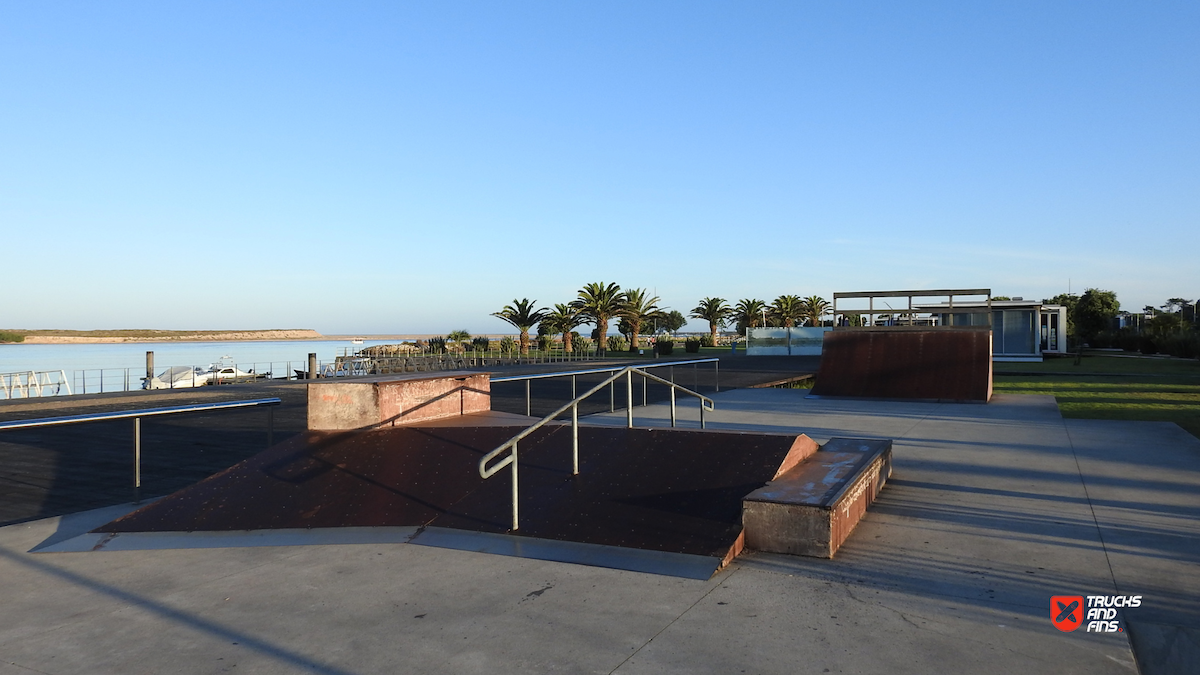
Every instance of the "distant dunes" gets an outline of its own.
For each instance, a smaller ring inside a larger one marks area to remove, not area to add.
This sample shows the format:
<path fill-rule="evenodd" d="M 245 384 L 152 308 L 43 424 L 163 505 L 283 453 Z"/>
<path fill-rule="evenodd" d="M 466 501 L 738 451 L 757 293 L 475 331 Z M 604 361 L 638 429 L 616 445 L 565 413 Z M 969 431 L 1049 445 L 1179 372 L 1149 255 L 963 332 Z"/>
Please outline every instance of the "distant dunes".
<path fill-rule="evenodd" d="M 195 331 L 134 329 L 78 331 L 74 330 L 39 330 L 7 329 L 4 333 L 23 335 L 25 344 L 109 343 L 185 341 L 241 341 L 264 340 L 302 340 L 325 339 L 323 335 L 312 329 L 227 330 Z"/>

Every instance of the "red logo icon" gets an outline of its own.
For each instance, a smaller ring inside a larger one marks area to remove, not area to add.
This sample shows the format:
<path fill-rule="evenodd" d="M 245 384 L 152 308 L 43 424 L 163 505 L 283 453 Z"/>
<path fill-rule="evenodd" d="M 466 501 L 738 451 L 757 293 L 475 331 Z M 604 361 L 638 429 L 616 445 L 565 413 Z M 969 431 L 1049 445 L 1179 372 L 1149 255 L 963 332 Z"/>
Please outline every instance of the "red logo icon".
<path fill-rule="evenodd" d="M 1084 610 L 1084 596 L 1052 596 L 1050 600 L 1050 618 L 1055 627 L 1064 632 L 1070 632 L 1076 630 L 1083 624 Z"/>

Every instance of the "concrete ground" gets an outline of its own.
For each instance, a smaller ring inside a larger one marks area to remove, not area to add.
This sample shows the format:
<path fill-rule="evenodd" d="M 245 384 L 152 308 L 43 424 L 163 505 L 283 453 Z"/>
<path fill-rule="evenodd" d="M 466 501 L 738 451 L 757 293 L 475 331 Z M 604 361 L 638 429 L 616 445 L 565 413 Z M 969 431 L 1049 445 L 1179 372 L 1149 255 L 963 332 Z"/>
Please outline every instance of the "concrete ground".
<path fill-rule="evenodd" d="M 803 390 L 744 390 L 720 393 L 711 428 L 803 432 L 822 442 L 835 435 L 894 438 L 894 477 L 834 561 L 751 553 L 704 581 L 404 544 L 379 544 L 72 553 L 28 553 L 32 549 L 103 524 L 128 506 L 0 527 L 0 673 L 304 672 L 891 673 L 1137 673 L 1127 634 L 1061 633 L 1048 621 L 1050 595 L 1138 594 L 1144 605 L 1126 612 L 1144 674 L 1196 672 L 1195 646 L 1200 601 L 1200 442 L 1171 424 L 1061 419 L 1050 397 L 999 396 L 989 405 L 811 400 Z M 637 425 L 666 422 L 664 405 L 637 409 Z M 588 418 L 595 423 L 623 423 L 624 412 Z M 695 425 L 695 407 L 685 403 L 680 417 Z"/>

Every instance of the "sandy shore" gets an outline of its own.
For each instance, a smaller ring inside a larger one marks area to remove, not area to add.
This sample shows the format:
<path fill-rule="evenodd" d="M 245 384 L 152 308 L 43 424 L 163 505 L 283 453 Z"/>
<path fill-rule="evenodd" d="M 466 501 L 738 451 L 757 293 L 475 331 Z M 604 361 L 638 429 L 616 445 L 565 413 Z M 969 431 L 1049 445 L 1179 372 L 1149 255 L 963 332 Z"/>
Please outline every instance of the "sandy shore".
<path fill-rule="evenodd" d="M 331 339 L 313 330 L 270 330 L 266 331 L 240 331 L 213 333 L 208 332 L 186 333 L 165 330 L 161 335 L 151 335 L 131 337 L 117 336 L 98 337 L 88 336 L 42 335 L 31 334 L 25 337 L 24 344 L 84 344 L 159 342 L 249 341 L 288 340 L 322 340 Z"/>

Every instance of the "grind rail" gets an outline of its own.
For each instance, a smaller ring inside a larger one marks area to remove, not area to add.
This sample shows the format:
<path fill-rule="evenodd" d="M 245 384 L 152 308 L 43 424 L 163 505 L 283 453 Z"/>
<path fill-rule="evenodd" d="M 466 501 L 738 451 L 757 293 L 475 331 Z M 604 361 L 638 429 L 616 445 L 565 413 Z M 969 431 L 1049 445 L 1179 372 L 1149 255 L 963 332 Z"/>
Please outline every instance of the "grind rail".
<path fill-rule="evenodd" d="M 281 404 L 279 397 L 247 400 L 131 410 L 0 422 L 0 431 L 16 429 L 24 429 L 71 424 L 132 418 L 134 422 L 134 488 L 141 488 L 141 418 L 184 413 L 193 413 L 240 408 L 267 406 L 268 420 L 267 447 L 273 445 L 274 406 Z"/>
<path fill-rule="evenodd" d="M 625 366 L 614 366 L 605 368 L 598 368 L 574 371 L 495 377 L 491 378 L 491 383 L 497 383 L 525 381 L 526 416 L 531 416 L 531 380 L 571 377 L 571 395 L 575 398 L 577 390 L 577 376 L 582 375 L 613 373 L 624 370 Z M 699 364 L 712 363 L 714 367 L 714 390 L 719 393 L 719 358 L 705 358 L 648 364 L 636 367 L 640 372 L 652 368 L 671 368 L 672 378 L 668 384 L 674 386 L 673 370 L 675 366 L 692 365 L 694 371 Z M 610 412 L 615 412 L 615 381 L 609 380 L 612 384 L 610 388 Z M 647 396 L 646 387 L 646 378 L 642 380 L 643 388 L 643 406 L 646 405 Z"/>
<path fill-rule="evenodd" d="M 670 418 L 672 427 L 676 427 L 676 391 L 698 398 L 700 403 L 700 427 L 705 428 L 704 412 L 716 409 L 712 399 L 666 379 L 657 376 L 637 367 L 627 366 L 519 433 L 487 454 L 479 462 L 478 467 L 481 478 L 488 479 L 506 467 L 511 465 L 512 487 L 512 530 L 517 532 L 519 525 L 518 449 L 519 442 L 569 409 L 571 413 L 573 475 L 579 475 L 578 404 L 607 386 L 613 385 L 624 376 L 626 382 L 627 404 L 627 428 L 633 428 L 633 377 L 635 373 L 644 377 L 643 382 L 648 379 L 668 386 L 670 394 Z M 490 467 L 490 462 L 506 452 L 511 451 Z"/>

